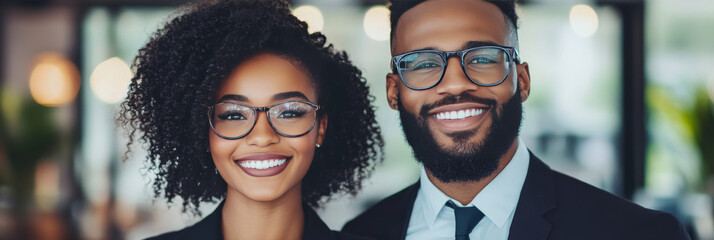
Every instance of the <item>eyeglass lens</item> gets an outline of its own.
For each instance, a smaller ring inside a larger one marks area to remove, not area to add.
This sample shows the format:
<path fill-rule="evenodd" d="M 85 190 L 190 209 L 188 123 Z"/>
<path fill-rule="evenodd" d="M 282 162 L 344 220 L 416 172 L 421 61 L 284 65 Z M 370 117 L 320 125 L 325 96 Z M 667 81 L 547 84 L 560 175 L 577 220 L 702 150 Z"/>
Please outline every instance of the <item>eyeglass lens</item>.
<path fill-rule="evenodd" d="M 463 70 L 472 81 L 486 85 L 500 83 L 506 76 L 509 69 L 509 55 L 505 50 L 498 48 L 481 48 L 471 50 L 465 53 L 463 57 Z M 408 54 L 399 60 L 398 67 L 402 78 L 408 86 L 419 89 L 428 88 L 438 83 L 442 77 L 445 70 L 447 60 L 438 53 L 426 51 Z"/>
<path fill-rule="evenodd" d="M 291 136 L 295 136 L 304 134 L 311 130 L 316 120 L 316 109 L 312 105 L 301 102 L 287 102 L 270 107 L 267 113 L 271 125 L 275 131 L 283 135 Z M 240 137 L 250 132 L 257 121 L 257 111 L 249 107 L 235 103 L 219 103 L 214 106 L 210 122 L 216 133 L 224 137 L 231 138 Z"/>

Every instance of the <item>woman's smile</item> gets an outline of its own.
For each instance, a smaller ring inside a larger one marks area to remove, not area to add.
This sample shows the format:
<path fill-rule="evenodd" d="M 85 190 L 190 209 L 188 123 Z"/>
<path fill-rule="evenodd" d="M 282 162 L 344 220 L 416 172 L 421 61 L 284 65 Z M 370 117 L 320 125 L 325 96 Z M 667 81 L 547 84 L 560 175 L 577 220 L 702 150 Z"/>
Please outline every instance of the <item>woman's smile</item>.
<path fill-rule="evenodd" d="M 256 177 L 268 177 L 276 175 L 281 173 L 287 166 L 292 158 L 292 156 L 282 155 L 283 154 L 263 153 L 258 154 L 254 154 L 239 158 L 234 160 L 237 166 L 238 166 L 246 173 L 251 176 Z"/>

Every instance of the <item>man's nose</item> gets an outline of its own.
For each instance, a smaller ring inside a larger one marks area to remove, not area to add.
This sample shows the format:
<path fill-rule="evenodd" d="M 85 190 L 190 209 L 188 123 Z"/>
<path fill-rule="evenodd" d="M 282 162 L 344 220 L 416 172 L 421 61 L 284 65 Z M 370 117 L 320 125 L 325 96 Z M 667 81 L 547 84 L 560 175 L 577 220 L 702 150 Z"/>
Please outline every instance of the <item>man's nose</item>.
<path fill-rule="evenodd" d="M 470 81 L 463 70 L 460 60 L 459 56 L 454 56 L 447 59 L 447 65 L 442 78 L 441 82 L 436 86 L 435 85 L 435 90 L 440 94 L 445 94 L 458 95 L 464 92 L 472 92 L 478 90 L 478 85 Z"/>

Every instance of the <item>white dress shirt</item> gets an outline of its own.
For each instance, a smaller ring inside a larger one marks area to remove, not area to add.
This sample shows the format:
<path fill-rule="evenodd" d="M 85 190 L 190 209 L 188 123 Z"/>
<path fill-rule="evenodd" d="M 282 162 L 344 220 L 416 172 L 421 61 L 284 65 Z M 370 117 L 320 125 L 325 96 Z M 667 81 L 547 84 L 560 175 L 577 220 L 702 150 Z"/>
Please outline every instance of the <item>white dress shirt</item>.
<path fill-rule="evenodd" d="M 501 172 L 466 206 L 476 206 L 485 216 L 475 227 L 469 235 L 470 239 L 475 240 L 486 239 L 490 240 L 507 239 L 515 211 L 528 169 L 530 156 L 527 149 L 519 138 L 518 146 L 513 158 Z M 420 187 L 414 204 L 408 228 L 406 239 L 411 240 L 434 240 L 438 239 L 451 240 L 455 239 L 455 218 L 453 209 L 444 204 L 451 199 L 458 206 L 463 206 L 457 201 L 447 196 L 431 182 L 422 165 L 420 180 Z"/>

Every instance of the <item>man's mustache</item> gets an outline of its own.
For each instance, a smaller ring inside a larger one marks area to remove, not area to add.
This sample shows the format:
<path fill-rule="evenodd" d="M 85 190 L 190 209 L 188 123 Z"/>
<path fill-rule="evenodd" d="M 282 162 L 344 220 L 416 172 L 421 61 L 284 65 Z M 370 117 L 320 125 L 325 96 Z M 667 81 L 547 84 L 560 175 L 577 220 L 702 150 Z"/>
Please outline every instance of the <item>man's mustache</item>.
<path fill-rule="evenodd" d="M 421 108 L 419 115 L 424 118 L 428 117 L 428 114 L 432 109 L 446 105 L 471 102 L 486 105 L 492 107 L 497 105 L 497 101 L 494 99 L 489 99 L 475 96 L 465 92 L 460 93 L 462 94 L 456 95 L 451 95 L 447 96 L 442 99 L 430 104 L 424 104 Z"/>

